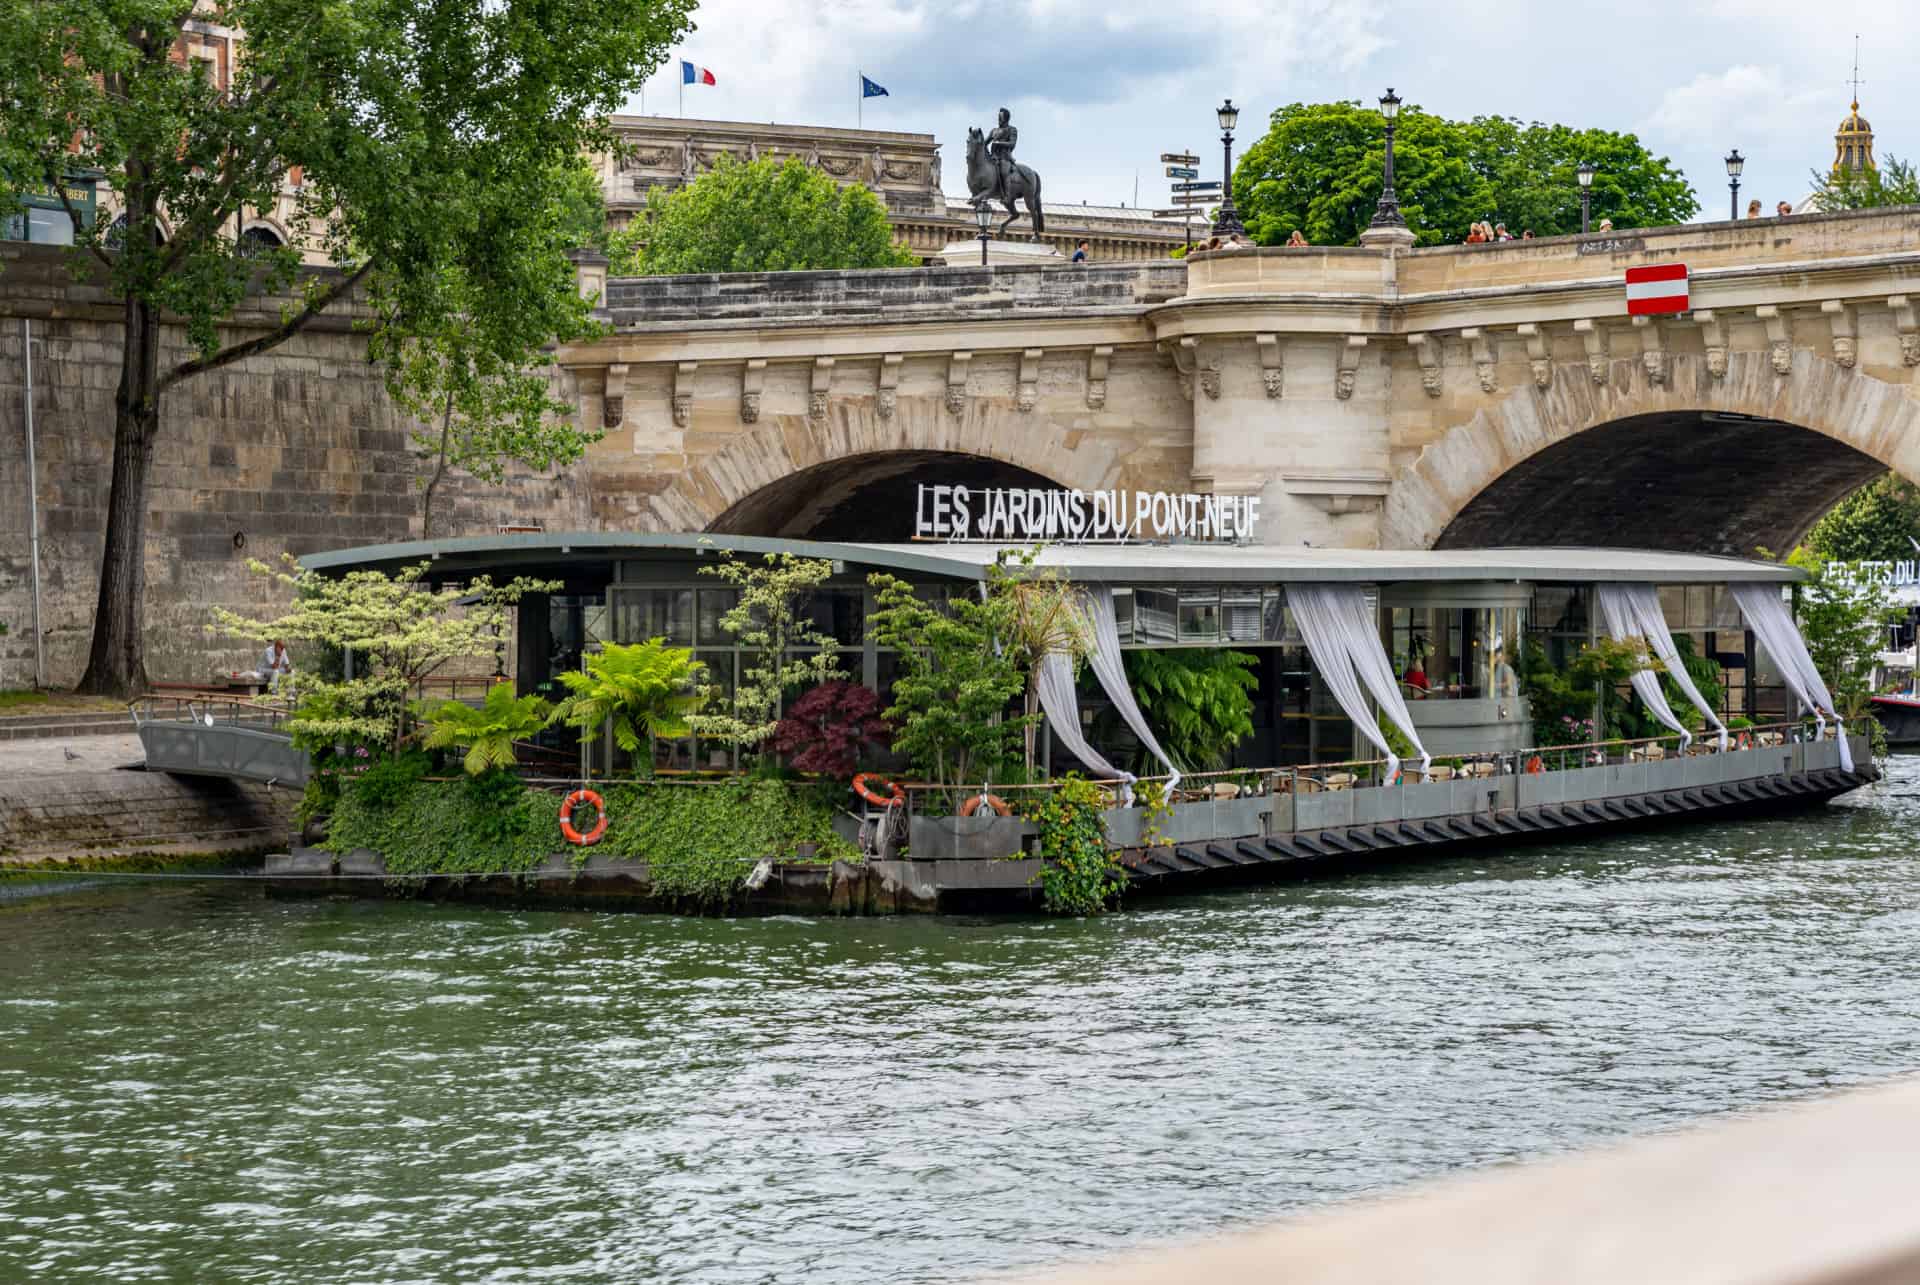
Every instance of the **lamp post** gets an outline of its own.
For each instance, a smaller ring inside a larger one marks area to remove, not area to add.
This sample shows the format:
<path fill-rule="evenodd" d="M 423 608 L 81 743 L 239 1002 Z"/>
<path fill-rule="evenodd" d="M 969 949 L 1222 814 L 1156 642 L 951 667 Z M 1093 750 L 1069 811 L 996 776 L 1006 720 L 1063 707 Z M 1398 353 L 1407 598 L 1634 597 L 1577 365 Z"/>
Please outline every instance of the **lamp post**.
<path fill-rule="evenodd" d="M 1359 238 L 1362 245 L 1398 245 L 1409 248 L 1415 239 L 1399 209 L 1394 184 L 1394 145 L 1397 117 L 1402 102 L 1391 87 L 1379 100 L 1379 109 L 1385 122 L 1385 148 L 1382 191 L 1373 217 L 1367 230 Z"/>
<path fill-rule="evenodd" d="M 1731 197 L 1731 211 L 1730 218 L 1737 221 L 1740 217 L 1738 195 L 1740 180 L 1744 166 L 1744 158 L 1736 147 L 1725 158 L 1726 171 L 1729 178 Z"/>
<path fill-rule="evenodd" d="M 1228 97 L 1217 110 L 1217 119 L 1221 129 L 1224 158 L 1223 169 L 1223 201 L 1217 212 L 1212 229 L 1213 235 L 1220 237 L 1245 234 L 1245 228 L 1233 204 L 1231 149 L 1239 111 Z"/>
<path fill-rule="evenodd" d="M 975 209 L 978 227 L 978 236 L 981 246 L 981 266 L 988 266 L 988 250 L 993 212 L 983 200 L 975 205 Z"/>
<path fill-rule="evenodd" d="M 1589 162 L 1582 161 L 1576 169 L 1576 176 L 1580 191 L 1581 209 L 1581 230 L 1584 235 L 1589 231 L 1591 187 L 1597 168 Z"/>

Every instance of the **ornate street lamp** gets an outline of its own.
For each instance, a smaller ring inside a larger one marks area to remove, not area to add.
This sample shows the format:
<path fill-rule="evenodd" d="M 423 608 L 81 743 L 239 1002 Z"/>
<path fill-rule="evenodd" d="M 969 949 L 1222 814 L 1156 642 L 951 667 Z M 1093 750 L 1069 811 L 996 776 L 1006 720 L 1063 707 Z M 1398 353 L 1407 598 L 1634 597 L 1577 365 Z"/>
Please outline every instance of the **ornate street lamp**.
<path fill-rule="evenodd" d="M 1582 161 L 1576 169 L 1576 175 L 1579 187 L 1582 213 L 1581 220 L 1581 230 L 1584 235 L 1589 231 L 1591 188 L 1597 168 L 1589 162 Z"/>
<path fill-rule="evenodd" d="M 987 203 L 983 201 L 975 204 L 975 209 L 978 227 L 978 238 L 981 244 L 981 266 L 988 267 L 988 249 L 991 229 L 994 213 Z"/>
<path fill-rule="evenodd" d="M 1738 221 L 1740 217 L 1738 194 L 1745 159 L 1736 147 L 1725 158 L 1726 171 L 1729 178 L 1731 197 L 1731 219 Z"/>
<path fill-rule="evenodd" d="M 1401 100 L 1390 87 L 1379 101 L 1379 109 L 1385 121 L 1385 149 L 1382 192 L 1368 229 L 1360 237 L 1361 245 L 1392 244 L 1411 246 L 1415 239 L 1399 209 L 1394 184 L 1394 144 L 1397 118 Z"/>
<path fill-rule="evenodd" d="M 1233 204 L 1231 149 L 1239 111 L 1228 97 L 1217 110 L 1217 119 L 1221 129 L 1224 157 L 1223 180 L 1223 201 L 1217 212 L 1212 229 L 1213 235 L 1222 237 L 1245 234 L 1245 229 Z"/>

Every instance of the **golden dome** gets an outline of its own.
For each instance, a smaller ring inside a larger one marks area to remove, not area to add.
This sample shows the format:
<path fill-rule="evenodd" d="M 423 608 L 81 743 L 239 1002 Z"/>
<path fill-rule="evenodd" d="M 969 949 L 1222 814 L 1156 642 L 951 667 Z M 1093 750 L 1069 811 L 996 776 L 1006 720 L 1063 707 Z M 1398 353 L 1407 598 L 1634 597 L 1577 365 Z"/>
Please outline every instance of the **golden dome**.
<path fill-rule="evenodd" d="M 1841 123 L 1835 135 L 1836 153 L 1832 171 L 1836 176 L 1846 173 L 1858 174 L 1877 169 L 1873 153 L 1874 136 L 1870 123 L 1859 114 L 1857 97 L 1851 104 L 1850 113 Z"/>
<path fill-rule="evenodd" d="M 1857 101 L 1851 104 L 1850 115 L 1842 121 L 1838 127 L 1837 134 L 1860 134 L 1871 135 L 1873 131 L 1869 122 L 1859 115 L 1859 105 Z"/>

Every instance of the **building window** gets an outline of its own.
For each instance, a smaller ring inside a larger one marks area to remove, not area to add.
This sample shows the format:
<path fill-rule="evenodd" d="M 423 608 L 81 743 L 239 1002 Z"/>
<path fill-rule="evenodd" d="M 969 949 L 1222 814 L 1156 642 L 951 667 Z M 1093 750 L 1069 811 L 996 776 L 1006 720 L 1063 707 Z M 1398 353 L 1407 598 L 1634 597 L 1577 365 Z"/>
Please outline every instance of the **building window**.
<path fill-rule="evenodd" d="M 75 239 L 74 224 L 65 210 L 29 206 L 23 210 L 0 221 L 0 239 L 52 245 L 72 245 Z"/>

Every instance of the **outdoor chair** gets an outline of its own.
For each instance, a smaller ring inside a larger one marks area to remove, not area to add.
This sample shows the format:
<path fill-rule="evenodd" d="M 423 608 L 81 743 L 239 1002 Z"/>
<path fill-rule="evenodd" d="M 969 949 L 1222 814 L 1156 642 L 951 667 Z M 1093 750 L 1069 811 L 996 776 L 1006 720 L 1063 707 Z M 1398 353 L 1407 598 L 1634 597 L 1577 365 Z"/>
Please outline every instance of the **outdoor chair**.
<path fill-rule="evenodd" d="M 1427 780 L 1436 782 L 1451 781 L 1455 774 L 1455 770 L 1452 766 L 1442 765 L 1429 768 L 1426 774 Z"/>
<path fill-rule="evenodd" d="M 1355 774 L 1345 772 L 1329 774 L 1326 778 L 1326 788 L 1330 791 L 1343 791 L 1352 788 L 1356 780 Z"/>
<path fill-rule="evenodd" d="M 1494 776 L 1497 772 L 1497 764 L 1490 761 L 1482 761 L 1467 765 L 1467 775 L 1473 778 L 1486 778 Z"/>
<path fill-rule="evenodd" d="M 1215 782 L 1211 787 L 1211 796 L 1216 801 L 1224 801 L 1238 798 L 1241 792 L 1241 787 L 1237 784 L 1230 782 Z"/>

